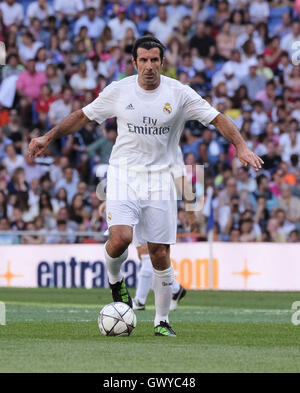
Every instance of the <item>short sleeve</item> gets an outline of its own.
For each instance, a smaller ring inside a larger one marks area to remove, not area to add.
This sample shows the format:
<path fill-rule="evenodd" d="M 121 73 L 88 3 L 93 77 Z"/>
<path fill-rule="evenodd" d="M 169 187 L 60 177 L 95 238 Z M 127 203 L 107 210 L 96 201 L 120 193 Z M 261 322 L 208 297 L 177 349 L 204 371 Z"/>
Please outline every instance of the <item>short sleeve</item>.
<path fill-rule="evenodd" d="M 183 93 L 184 91 L 183 102 L 183 107 L 184 115 L 186 120 L 197 120 L 203 124 L 204 126 L 208 126 L 211 122 L 219 113 L 215 108 L 214 108 L 191 88 L 188 86 L 184 86 Z"/>
<path fill-rule="evenodd" d="M 91 120 L 97 121 L 99 124 L 103 123 L 106 119 L 110 118 L 115 117 L 115 105 L 117 94 L 116 82 L 113 82 L 105 88 L 93 102 L 82 108 L 82 110 L 87 117 Z"/>

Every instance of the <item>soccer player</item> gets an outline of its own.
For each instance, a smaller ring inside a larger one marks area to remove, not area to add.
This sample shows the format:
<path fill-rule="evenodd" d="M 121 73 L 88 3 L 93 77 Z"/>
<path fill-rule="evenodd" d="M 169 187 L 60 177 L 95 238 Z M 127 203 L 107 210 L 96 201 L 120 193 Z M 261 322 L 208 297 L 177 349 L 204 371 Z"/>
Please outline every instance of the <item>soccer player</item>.
<path fill-rule="evenodd" d="M 72 113 L 42 137 L 32 139 L 29 146 L 29 153 L 35 157 L 40 156 L 54 139 L 74 133 L 83 127 L 88 121 L 94 120 L 101 124 L 107 118 L 117 117 L 118 136 L 111 155 L 107 179 L 107 219 L 111 236 L 104 248 L 110 286 L 114 301 L 122 301 L 132 306 L 132 301 L 120 271 L 121 264 L 126 260 L 128 253 L 127 249 L 132 240 L 134 226 L 140 244 L 147 243 L 154 271 L 153 287 L 154 287 L 156 312 L 154 322 L 154 333 L 158 336 L 176 337 L 176 334 L 169 324 L 169 312 L 172 295 L 172 286 L 174 274 L 170 259 L 170 245 L 176 242 L 177 201 L 173 198 L 157 198 L 165 184 L 149 180 L 156 177 L 157 172 L 169 181 L 170 196 L 175 186 L 170 174 L 166 177 L 175 159 L 181 133 L 187 120 L 197 120 L 206 126 L 212 124 L 236 147 L 238 157 L 243 165 L 250 165 L 256 170 L 260 170 L 263 160 L 250 150 L 234 124 L 225 116 L 212 107 L 190 87 L 170 78 L 161 75 L 164 53 L 164 48 L 160 41 L 151 36 L 145 36 L 136 41 L 133 48 L 133 63 L 137 70 L 137 74 L 112 83 L 104 89 L 94 101 L 85 107 Z"/>

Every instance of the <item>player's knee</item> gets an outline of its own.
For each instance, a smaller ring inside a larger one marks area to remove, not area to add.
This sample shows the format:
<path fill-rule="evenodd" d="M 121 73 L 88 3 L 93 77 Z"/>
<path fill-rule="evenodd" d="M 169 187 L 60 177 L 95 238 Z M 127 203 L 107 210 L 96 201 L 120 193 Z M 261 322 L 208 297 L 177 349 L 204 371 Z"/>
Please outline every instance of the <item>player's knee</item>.
<path fill-rule="evenodd" d="M 151 255 L 151 259 L 153 263 L 153 268 L 158 268 L 165 265 L 169 259 L 169 249 L 170 249 L 168 245 L 161 245 L 155 244 L 157 245 L 150 245 L 148 246 L 150 255 Z"/>
<path fill-rule="evenodd" d="M 132 240 L 129 234 L 124 234 L 120 233 L 118 237 L 114 237 L 110 239 L 111 245 L 115 251 L 121 254 L 127 249 Z"/>

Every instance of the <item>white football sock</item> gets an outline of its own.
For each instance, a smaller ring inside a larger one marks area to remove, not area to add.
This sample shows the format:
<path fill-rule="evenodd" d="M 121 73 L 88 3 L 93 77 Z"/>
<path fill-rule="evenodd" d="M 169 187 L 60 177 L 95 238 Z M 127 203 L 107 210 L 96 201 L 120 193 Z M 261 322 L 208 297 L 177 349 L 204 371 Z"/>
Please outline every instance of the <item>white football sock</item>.
<path fill-rule="evenodd" d="M 172 289 L 172 295 L 173 295 L 179 292 L 180 288 L 180 285 L 178 281 L 174 278 Z"/>
<path fill-rule="evenodd" d="M 161 321 L 169 322 L 168 315 L 170 307 L 172 295 L 172 287 L 174 279 L 174 273 L 173 268 L 171 265 L 168 269 L 161 271 L 157 270 L 153 268 L 154 274 L 153 287 L 155 295 L 155 303 L 156 313 L 154 322 L 154 326 L 158 326 Z"/>
<path fill-rule="evenodd" d="M 115 284 L 117 282 L 121 281 L 123 277 L 121 273 L 121 266 L 123 262 L 127 259 L 128 255 L 128 249 L 125 250 L 123 254 L 118 257 L 114 258 L 113 258 L 107 253 L 106 246 L 107 243 L 105 243 L 104 248 L 105 259 L 106 263 L 108 276 L 110 285 L 111 284 Z"/>
<path fill-rule="evenodd" d="M 138 281 L 135 298 L 138 301 L 142 304 L 145 304 L 149 292 L 152 287 L 153 275 L 153 268 L 151 260 L 149 254 L 142 254 L 141 257 L 141 267 L 138 276 Z"/>

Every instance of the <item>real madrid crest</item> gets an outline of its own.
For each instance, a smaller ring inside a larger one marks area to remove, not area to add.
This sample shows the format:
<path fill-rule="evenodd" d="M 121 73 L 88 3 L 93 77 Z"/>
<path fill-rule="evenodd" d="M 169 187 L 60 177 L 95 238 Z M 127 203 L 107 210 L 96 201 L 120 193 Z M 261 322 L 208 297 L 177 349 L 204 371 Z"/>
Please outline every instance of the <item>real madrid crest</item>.
<path fill-rule="evenodd" d="M 165 103 L 164 107 L 163 108 L 163 112 L 167 114 L 171 114 L 172 110 L 171 104 L 169 103 Z"/>

